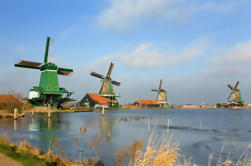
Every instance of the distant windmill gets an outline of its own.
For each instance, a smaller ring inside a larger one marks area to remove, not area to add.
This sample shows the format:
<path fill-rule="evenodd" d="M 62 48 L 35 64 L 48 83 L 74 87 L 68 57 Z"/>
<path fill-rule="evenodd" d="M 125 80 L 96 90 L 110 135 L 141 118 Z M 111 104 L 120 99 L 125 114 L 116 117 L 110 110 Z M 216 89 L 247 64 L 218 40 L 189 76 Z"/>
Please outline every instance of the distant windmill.
<path fill-rule="evenodd" d="M 168 107 L 169 106 L 167 100 L 167 94 L 166 90 L 165 90 L 161 88 L 162 84 L 162 80 L 160 80 L 159 89 L 158 90 L 154 89 L 152 89 L 152 91 L 157 92 L 158 92 L 157 101 L 160 105 L 162 107 Z"/>
<path fill-rule="evenodd" d="M 99 92 L 100 96 L 106 97 L 110 99 L 111 100 L 115 101 L 117 96 L 118 97 L 120 96 L 115 94 L 113 89 L 113 85 L 120 86 L 120 83 L 116 81 L 112 80 L 111 75 L 113 68 L 114 64 L 112 63 L 111 63 L 107 73 L 106 76 L 104 76 L 95 72 L 92 72 L 89 74 L 95 77 L 102 79 L 102 85 Z"/>
<path fill-rule="evenodd" d="M 65 88 L 59 87 L 58 76 L 59 75 L 68 75 L 74 71 L 72 69 L 62 68 L 51 62 L 48 62 L 48 56 L 50 52 L 51 54 L 51 48 L 50 44 L 51 38 L 47 36 L 46 48 L 45 52 L 44 61 L 43 63 L 27 61 L 25 60 L 20 61 L 19 63 L 13 66 L 18 67 L 41 70 L 40 83 L 38 87 L 35 86 L 30 90 L 29 95 L 30 103 L 33 105 L 38 106 L 42 106 L 47 104 L 51 104 L 52 106 L 61 107 L 61 104 L 72 99 L 69 98 L 72 93 L 73 92 L 68 92 Z M 63 97 L 64 94 L 66 94 L 66 97 Z"/>
<path fill-rule="evenodd" d="M 229 84 L 227 85 L 231 90 L 231 92 L 227 99 L 228 99 L 228 100 L 230 103 L 231 104 L 234 106 L 236 105 L 237 106 L 242 106 L 243 104 L 243 103 L 240 90 L 237 88 L 239 84 L 239 82 L 238 80 L 233 88 L 233 86 Z"/>

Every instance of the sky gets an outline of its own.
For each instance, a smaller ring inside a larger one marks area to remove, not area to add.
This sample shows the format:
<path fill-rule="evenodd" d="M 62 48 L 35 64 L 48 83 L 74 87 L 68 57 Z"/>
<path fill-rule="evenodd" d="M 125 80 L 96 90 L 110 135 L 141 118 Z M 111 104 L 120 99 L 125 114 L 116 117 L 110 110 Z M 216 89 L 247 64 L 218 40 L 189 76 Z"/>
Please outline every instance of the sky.
<path fill-rule="evenodd" d="M 114 88 L 116 93 L 121 95 L 120 104 L 132 103 L 137 99 L 156 99 L 157 93 L 150 90 L 158 88 L 160 79 L 163 80 L 163 89 L 167 90 L 168 101 L 172 104 L 200 104 L 204 102 L 208 104 L 215 104 L 219 102 L 226 102 L 230 91 L 226 84 L 234 85 L 239 79 L 240 83 L 238 87 L 242 93 L 243 100 L 247 103 L 251 103 L 251 77 L 251 29 L 250 12 L 251 0 L 126 0 L 45 0 L 41 1 L 27 0 L 0 0 L 0 59 L 0 94 L 4 94 L 14 90 L 27 96 L 30 88 L 39 84 L 40 73 L 38 70 L 15 68 L 14 64 L 23 59 L 31 61 L 42 62 L 45 50 L 46 36 L 54 38 L 54 46 L 53 53 L 50 59 L 60 67 L 72 68 L 74 72 L 69 76 L 59 76 L 60 86 L 74 92 L 73 97 L 79 101 L 86 93 L 98 93 L 101 83 L 99 79 L 88 75 L 93 71 L 105 75 L 111 62 L 115 64 L 111 76 L 113 80 L 121 82 L 121 86 Z"/>

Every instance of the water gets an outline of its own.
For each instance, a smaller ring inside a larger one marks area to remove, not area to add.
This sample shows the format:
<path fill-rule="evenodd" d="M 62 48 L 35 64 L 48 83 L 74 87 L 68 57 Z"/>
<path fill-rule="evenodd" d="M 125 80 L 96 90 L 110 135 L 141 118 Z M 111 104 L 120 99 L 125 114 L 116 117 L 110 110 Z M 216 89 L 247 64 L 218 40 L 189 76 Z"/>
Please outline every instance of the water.
<path fill-rule="evenodd" d="M 230 158 L 236 161 L 247 148 L 251 141 L 251 110 L 237 110 L 203 109 L 196 110 L 190 109 L 184 110 L 180 109 L 152 110 L 126 110 L 106 111 L 104 118 L 98 111 L 90 112 L 68 113 L 53 113 L 51 119 L 47 119 L 47 114 L 35 114 L 34 119 L 28 113 L 25 117 L 19 118 L 16 122 L 12 119 L 0 119 L 0 135 L 5 134 L 12 140 L 17 143 L 25 139 L 29 141 L 34 146 L 47 152 L 50 140 L 54 137 L 60 138 L 59 142 L 66 153 L 68 157 L 79 159 L 79 150 L 85 156 L 92 156 L 96 154 L 104 161 L 106 165 L 112 165 L 116 159 L 115 152 L 116 147 L 120 147 L 125 144 L 131 144 L 135 139 L 142 140 L 145 146 L 149 137 L 153 131 L 155 136 L 159 137 L 168 132 L 169 134 L 168 138 L 173 142 L 178 142 L 180 146 L 180 153 L 188 158 L 192 156 L 197 165 L 207 165 L 209 153 L 213 153 L 215 158 L 214 163 L 218 158 L 220 152 L 226 158 L 231 151 Z M 80 127 L 89 126 L 84 136 L 80 132 Z M 135 116 L 146 117 L 144 120 L 130 120 L 130 118 Z M 121 121 L 122 117 L 127 117 L 128 121 Z M 80 144 L 73 141 L 77 139 Z M 247 153 L 250 153 L 250 149 Z"/>

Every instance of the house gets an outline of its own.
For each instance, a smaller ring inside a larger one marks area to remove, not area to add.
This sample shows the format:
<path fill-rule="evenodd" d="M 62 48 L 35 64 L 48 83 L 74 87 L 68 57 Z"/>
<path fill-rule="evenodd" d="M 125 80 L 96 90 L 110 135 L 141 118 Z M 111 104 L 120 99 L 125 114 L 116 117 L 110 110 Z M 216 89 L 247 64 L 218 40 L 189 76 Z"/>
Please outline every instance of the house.
<path fill-rule="evenodd" d="M 16 97 L 12 95 L 0 94 L 0 110 L 14 110 L 14 108 L 18 108 L 19 110 L 23 108 L 22 107 L 24 106 L 24 104 L 21 100 Z"/>
<path fill-rule="evenodd" d="M 102 108 L 104 105 L 104 108 L 109 108 L 109 105 L 114 101 L 112 101 L 107 98 L 103 97 L 98 94 L 94 93 L 88 93 L 78 102 L 77 106 L 83 107 L 98 108 Z"/>
<path fill-rule="evenodd" d="M 135 105 L 141 107 L 153 108 L 154 107 L 159 107 L 159 103 L 155 100 L 145 100 L 139 99 L 135 101 L 134 104 Z"/>

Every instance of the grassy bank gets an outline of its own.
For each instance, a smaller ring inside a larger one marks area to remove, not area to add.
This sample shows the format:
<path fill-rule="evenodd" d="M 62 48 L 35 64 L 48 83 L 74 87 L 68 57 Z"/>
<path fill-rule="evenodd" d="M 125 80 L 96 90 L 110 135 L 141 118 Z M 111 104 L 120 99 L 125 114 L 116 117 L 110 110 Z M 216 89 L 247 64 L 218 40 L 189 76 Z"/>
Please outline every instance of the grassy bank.
<path fill-rule="evenodd" d="M 26 141 L 25 140 L 18 145 L 16 145 L 7 139 L 7 137 L 3 136 L 1 137 L 0 138 L 0 153 L 4 154 L 13 159 L 21 163 L 25 166 L 63 166 L 70 165 L 74 163 L 69 160 L 61 158 L 58 156 L 53 154 L 49 151 L 45 153 L 35 148 L 34 148 Z"/>
<path fill-rule="evenodd" d="M 16 153 L 16 148 L 15 146 L 13 147 L 3 144 L 0 143 L 0 153 L 4 154 L 20 163 L 24 165 L 25 166 L 29 166 L 33 165 L 40 166 L 46 166 L 50 165 L 49 163 L 42 159 L 37 158 L 37 157 L 24 154 Z"/>

